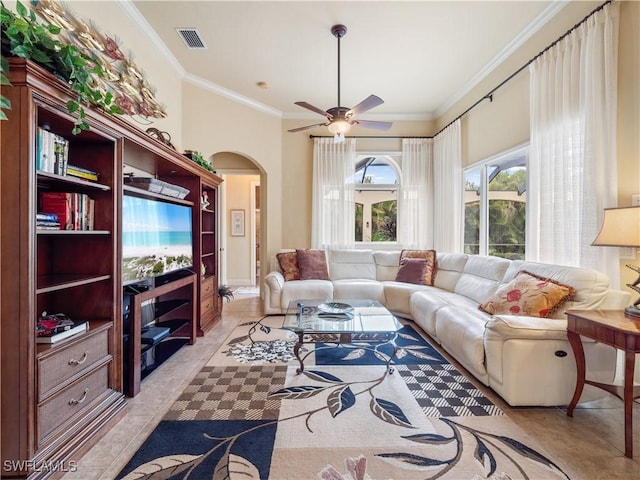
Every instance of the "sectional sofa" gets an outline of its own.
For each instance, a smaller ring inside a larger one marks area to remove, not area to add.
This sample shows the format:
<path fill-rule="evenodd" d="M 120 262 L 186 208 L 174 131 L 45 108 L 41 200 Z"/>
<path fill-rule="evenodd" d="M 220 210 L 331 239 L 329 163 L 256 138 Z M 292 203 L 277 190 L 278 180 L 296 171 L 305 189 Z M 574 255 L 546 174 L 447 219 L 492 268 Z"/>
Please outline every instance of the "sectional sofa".
<path fill-rule="evenodd" d="M 402 251 L 381 251 L 350 249 L 335 249 L 325 251 L 327 277 L 286 281 L 277 256 L 273 258 L 270 271 L 264 278 L 264 314 L 283 314 L 290 301 L 302 299 L 334 299 L 367 298 L 380 301 L 395 315 L 415 322 L 438 344 L 483 384 L 490 387 L 512 406 L 541 406 L 568 405 L 575 387 L 576 373 L 575 361 L 566 334 L 566 319 L 564 312 L 569 309 L 621 309 L 629 304 L 630 294 L 610 289 L 608 278 L 600 272 L 589 269 L 504 259 L 498 257 L 436 252 L 431 285 L 398 281 Z M 583 338 L 589 379 L 610 383 L 615 375 L 616 353 L 613 348 Z M 556 309 L 531 311 L 524 296 L 534 290 L 539 299 L 546 300 L 548 292 L 537 288 L 561 286 L 571 293 Z M 603 395 L 600 390 L 587 386 L 580 401 L 592 400 Z M 530 287 L 517 284 L 525 279 Z"/>

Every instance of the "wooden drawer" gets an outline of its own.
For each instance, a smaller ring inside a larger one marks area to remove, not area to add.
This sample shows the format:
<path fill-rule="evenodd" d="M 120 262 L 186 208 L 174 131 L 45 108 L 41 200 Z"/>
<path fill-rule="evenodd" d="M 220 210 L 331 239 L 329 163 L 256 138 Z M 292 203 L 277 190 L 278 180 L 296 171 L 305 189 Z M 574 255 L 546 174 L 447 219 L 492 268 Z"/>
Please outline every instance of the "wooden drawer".
<path fill-rule="evenodd" d="M 214 292 L 214 278 L 216 277 L 209 277 L 203 280 L 202 279 L 201 288 L 201 298 L 203 299 L 206 297 L 212 296 Z"/>
<path fill-rule="evenodd" d="M 90 404 L 101 395 L 108 390 L 108 371 L 109 363 L 99 367 L 65 389 L 59 392 L 38 406 L 38 424 L 39 438 L 42 439 L 73 416 L 78 413 L 86 406 Z"/>
<path fill-rule="evenodd" d="M 52 350 L 38 358 L 38 398 L 40 402 L 51 394 L 53 390 L 64 388 L 64 383 L 70 383 L 74 377 L 89 369 L 96 363 L 109 355 L 108 341 L 109 329 L 103 329 L 96 332 L 89 332 L 83 335 L 73 342 Z"/>
<path fill-rule="evenodd" d="M 206 316 L 209 312 L 213 312 L 214 311 L 216 302 L 214 297 L 210 297 L 202 300 L 201 302 L 200 313 L 201 316 Z"/>

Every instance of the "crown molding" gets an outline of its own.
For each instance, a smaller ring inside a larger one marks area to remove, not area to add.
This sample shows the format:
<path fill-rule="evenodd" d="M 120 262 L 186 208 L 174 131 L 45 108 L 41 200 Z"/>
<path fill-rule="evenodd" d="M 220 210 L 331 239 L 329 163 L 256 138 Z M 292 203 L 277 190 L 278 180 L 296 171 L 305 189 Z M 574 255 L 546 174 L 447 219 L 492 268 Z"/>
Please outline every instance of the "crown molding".
<path fill-rule="evenodd" d="M 440 117 L 449 110 L 485 78 L 518 49 L 539 30 L 561 11 L 571 0 L 559 0 L 553 2 L 544 10 L 522 31 L 504 48 L 481 70 L 475 75 L 457 92 L 436 109 L 436 117 Z"/>
<path fill-rule="evenodd" d="M 181 79 L 186 75 L 186 71 L 183 67 L 140 12 L 133 4 L 132 0 L 117 0 L 118 5 L 151 41 L 164 58 L 166 58 L 173 68 L 178 74 Z"/>
<path fill-rule="evenodd" d="M 139 27 L 149 38 L 158 50 L 171 64 L 182 80 L 237 102 L 276 117 L 282 118 L 282 112 L 266 105 L 232 91 L 214 83 L 205 80 L 200 77 L 187 73 L 186 71 L 170 50 L 153 29 L 140 12 L 133 4 L 131 0 L 118 0 L 118 4 L 122 9 Z"/>
<path fill-rule="evenodd" d="M 186 74 L 184 80 L 194 85 L 230 99 L 236 102 L 279 118 L 283 118 L 283 112 L 274 108 L 233 91 L 209 81 L 205 80 L 198 76 Z"/>

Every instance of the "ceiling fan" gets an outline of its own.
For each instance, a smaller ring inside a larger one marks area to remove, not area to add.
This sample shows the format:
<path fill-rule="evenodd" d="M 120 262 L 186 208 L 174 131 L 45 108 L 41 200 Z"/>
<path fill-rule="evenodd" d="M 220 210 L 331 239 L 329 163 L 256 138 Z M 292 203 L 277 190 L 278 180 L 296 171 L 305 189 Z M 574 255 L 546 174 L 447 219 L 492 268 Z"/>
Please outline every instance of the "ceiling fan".
<path fill-rule="evenodd" d="M 320 126 L 327 126 L 329 131 L 334 135 L 334 143 L 339 143 L 345 140 L 344 134 L 349 131 L 351 125 L 357 124 L 367 128 L 382 130 L 387 130 L 392 126 L 392 122 L 387 122 L 363 120 L 355 118 L 360 114 L 370 110 L 379 105 L 384 103 L 382 99 L 375 95 L 371 95 L 352 108 L 348 108 L 340 106 L 340 39 L 346 34 L 347 30 L 346 26 L 340 24 L 332 26 L 331 33 L 338 39 L 338 106 L 330 108 L 325 111 L 306 102 L 300 101 L 295 104 L 326 117 L 328 121 L 323 123 L 319 123 L 287 130 L 290 132 L 297 132 Z"/>

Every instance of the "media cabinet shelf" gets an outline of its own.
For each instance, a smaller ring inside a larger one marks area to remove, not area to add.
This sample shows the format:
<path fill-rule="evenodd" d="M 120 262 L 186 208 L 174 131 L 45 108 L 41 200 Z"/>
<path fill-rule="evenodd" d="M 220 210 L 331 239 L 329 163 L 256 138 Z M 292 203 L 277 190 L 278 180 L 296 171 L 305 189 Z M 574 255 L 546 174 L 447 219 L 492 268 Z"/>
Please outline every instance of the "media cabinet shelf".
<path fill-rule="evenodd" d="M 153 348 L 160 362 L 184 345 L 195 342 L 196 334 L 203 334 L 220 315 L 212 308 L 202 317 L 203 304 L 209 309 L 217 289 L 217 187 L 223 180 L 151 136 L 129 120 L 86 107 L 86 121 L 91 129 L 72 135 L 75 117 L 67 111 L 66 104 L 77 97 L 69 86 L 30 60 L 9 58 L 8 85 L 2 85 L 2 93 L 13 106 L 2 123 L 0 148 L 0 192 L 2 208 L 0 219 L 0 254 L 2 258 L 0 316 L 3 320 L 0 335 L 2 389 L 0 403 L 0 451 L 3 468 L 2 477 L 38 480 L 61 476 L 58 472 L 33 467 L 44 464 L 65 465 L 77 460 L 124 416 L 127 404 L 123 364 L 126 356 L 123 320 L 122 239 L 122 215 L 123 194 L 159 199 L 192 207 L 193 269 L 199 272 L 203 259 L 210 271 L 205 279 L 195 273 L 157 287 L 151 295 L 162 301 L 189 298 L 182 306 L 162 312 L 160 322 L 170 327 L 170 335 Z M 35 222 L 43 192 L 81 193 L 94 200 L 94 230 L 39 230 Z M 38 170 L 38 128 L 45 129 L 68 140 L 68 164 L 98 173 L 98 182 Z M 89 320 L 89 331 L 53 344 L 36 344 L 36 320 L 43 311 L 66 314 L 74 320 Z M 183 200 L 124 185 L 123 176 L 129 166 L 150 176 L 190 191 Z M 201 212 L 203 191 L 209 195 L 212 207 Z M 69 402 L 80 398 L 87 391 L 83 402 Z M 131 339 L 139 342 L 139 333 Z"/>
<path fill-rule="evenodd" d="M 135 196 L 146 198 L 154 198 L 163 200 L 182 205 L 193 206 L 194 202 L 189 200 L 181 199 L 177 197 L 173 197 L 159 193 L 150 191 L 135 187 L 127 185 L 123 185 L 123 191 Z"/>
<path fill-rule="evenodd" d="M 112 233 L 107 230 L 57 230 L 41 229 L 36 227 L 36 233 L 39 235 L 51 235 L 55 236 L 62 235 L 70 236 L 75 235 L 109 235 Z"/>
<path fill-rule="evenodd" d="M 131 310 L 128 324 L 129 328 L 125 333 L 127 341 L 126 358 L 124 363 L 126 383 L 125 387 L 127 395 L 134 397 L 140 392 L 142 380 L 167 358 L 162 346 L 157 353 L 162 355 L 156 360 L 155 349 L 166 342 L 178 340 L 171 334 L 179 330 L 185 330 L 185 336 L 180 339 L 184 341 L 181 346 L 194 343 L 196 339 L 196 304 L 195 300 L 197 296 L 196 281 L 196 274 L 191 274 L 145 291 L 131 294 Z M 142 342 L 143 327 L 164 327 L 169 328 L 169 335 L 156 343 L 146 344 Z M 145 317 L 143 304 L 152 311 L 152 319 L 147 319 L 147 325 L 143 324 Z M 161 319 L 173 315 L 180 316 L 180 318 L 171 318 Z M 153 362 L 149 363 L 149 358 L 154 358 Z M 153 357 L 149 353 L 154 353 Z"/>
<path fill-rule="evenodd" d="M 45 182 L 49 184 L 71 186 L 71 188 L 76 188 L 89 190 L 93 189 L 103 191 L 107 191 L 112 190 L 110 186 L 99 183 L 68 176 L 64 176 L 48 172 L 41 171 L 37 171 L 38 181 L 39 184 L 45 184 Z"/>
<path fill-rule="evenodd" d="M 82 275 L 74 274 L 62 275 L 56 275 L 38 276 L 38 286 L 35 293 L 40 294 L 86 285 L 111 279 L 111 275 L 102 275 L 98 274 L 92 275 Z"/>

